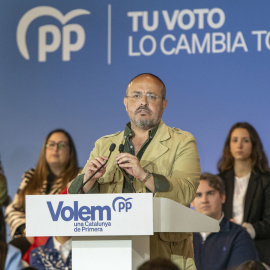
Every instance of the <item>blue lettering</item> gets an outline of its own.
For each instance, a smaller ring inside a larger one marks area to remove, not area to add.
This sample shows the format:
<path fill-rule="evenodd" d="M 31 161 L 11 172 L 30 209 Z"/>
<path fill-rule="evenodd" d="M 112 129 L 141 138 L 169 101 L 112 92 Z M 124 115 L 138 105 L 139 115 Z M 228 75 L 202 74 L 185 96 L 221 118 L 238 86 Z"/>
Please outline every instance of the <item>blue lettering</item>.
<path fill-rule="evenodd" d="M 105 209 L 107 213 L 107 220 L 111 220 L 111 210 L 109 206 L 103 206 L 105 207 L 97 206 L 92 206 L 91 209 L 91 218 L 92 216 L 91 220 L 95 220 L 95 211 L 98 210 L 99 212 L 99 220 L 103 220 L 103 213 Z"/>
<path fill-rule="evenodd" d="M 120 211 L 125 209 L 125 203 L 123 202 L 119 202 L 119 212 L 122 212 Z"/>
<path fill-rule="evenodd" d="M 63 201 L 60 201 L 58 205 L 56 213 L 55 213 L 53 208 L 51 202 L 47 202 L 48 207 L 53 221 L 58 221 L 60 213 L 61 210 L 63 205 Z"/>
<path fill-rule="evenodd" d="M 70 206 L 66 206 L 62 209 L 61 214 L 61 216 L 64 221 L 69 221 L 73 219 L 74 215 L 74 211 Z M 69 212 L 69 216 L 65 216 L 67 215 L 65 213 L 68 211 Z"/>
<path fill-rule="evenodd" d="M 132 206 L 131 202 L 127 202 L 126 205 L 126 213 L 130 208 L 131 210 Z"/>
<path fill-rule="evenodd" d="M 78 201 L 74 201 L 74 221 L 78 221 Z"/>
<path fill-rule="evenodd" d="M 60 201 L 55 212 L 51 202 L 47 202 L 48 207 L 53 221 L 58 221 L 60 215 L 61 213 L 61 218 L 65 221 L 70 221 L 74 219 L 74 221 L 80 221 L 78 220 L 86 221 L 91 220 L 89 219 L 95 220 L 95 215 L 97 210 L 98 212 L 98 216 L 101 221 L 103 220 L 104 212 L 106 210 L 107 220 L 111 220 L 111 208 L 108 206 L 100 207 L 102 206 L 93 206 L 91 207 L 83 206 L 79 208 L 78 205 L 78 201 L 74 201 L 74 207 L 67 206 L 63 207 L 63 201 Z M 125 204 L 123 202 L 123 209 L 125 208 Z"/>
<path fill-rule="evenodd" d="M 91 217 L 91 212 L 90 208 L 86 206 L 82 206 L 79 210 L 79 218 L 84 221 L 88 221 Z M 87 215 L 85 218 L 84 215 Z"/>

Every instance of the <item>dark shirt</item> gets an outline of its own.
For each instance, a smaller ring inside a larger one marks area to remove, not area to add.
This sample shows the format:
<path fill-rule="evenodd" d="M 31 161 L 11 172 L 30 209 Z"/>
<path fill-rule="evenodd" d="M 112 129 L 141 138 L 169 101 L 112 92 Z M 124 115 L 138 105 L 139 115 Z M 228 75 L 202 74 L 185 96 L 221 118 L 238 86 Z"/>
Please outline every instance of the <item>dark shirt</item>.
<path fill-rule="evenodd" d="M 257 248 L 258 254 L 260 260 L 270 266 L 270 253 L 269 249 L 270 245 L 270 172 L 262 173 L 257 170 L 251 173 L 245 197 L 245 201 L 243 217 L 243 222 L 249 223 L 254 227 L 256 235 L 254 241 Z M 234 169 L 232 168 L 219 174 L 224 182 L 225 186 L 226 197 L 226 201 L 223 205 L 223 210 L 225 215 L 229 218 L 233 218 L 233 202 L 234 186 L 235 178 Z"/>
<path fill-rule="evenodd" d="M 135 150 L 133 145 L 131 141 L 131 139 L 134 135 L 133 131 L 132 131 L 130 122 L 126 124 L 126 125 L 124 133 L 125 144 L 124 145 L 124 151 L 125 153 L 129 153 L 133 155 L 135 155 Z M 168 191 L 170 186 L 169 183 L 165 177 L 161 175 L 155 174 L 153 173 L 154 182 L 155 188 L 155 192 L 164 192 Z M 149 135 L 147 140 L 146 140 L 136 156 L 137 156 L 138 160 L 140 161 L 144 153 L 154 137 L 158 129 L 159 125 L 157 125 L 149 131 Z M 134 177 L 130 175 L 128 175 L 130 181 L 130 183 L 127 180 L 124 180 L 124 183 L 122 192 L 125 193 L 133 193 L 133 189 L 130 184 L 131 182 L 132 184 L 133 183 Z M 152 192 L 150 190 L 146 188 L 147 193 L 148 192 Z"/>
<path fill-rule="evenodd" d="M 129 153 L 133 155 L 135 155 L 134 145 L 130 141 L 134 134 L 132 130 L 131 131 L 131 127 L 130 123 L 127 123 L 125 128 L 124 135 L 124 141 L 125 139 L 124 147 L 124 151 L 125 153 Z M 168 181 L 165 176 L 153 173 L 152 174 L 154 179 L 155 191 L 156 192 L 166 192 L 170 189 L 170 185 Z M 154 137 L 158 129 L 159 125 L 157 125 L 149 131 L 149 136 L 137 154 L 137 157 L 139 161 L 140 161 L 144 153 Z M 122 192 L 125 193 L 133 193 L 133 189 L 131 185 L 133 183 L 134 177 L 126 173 L 130 180 L 131 184 L 124 178 L 124 182 Z M 97 193 L 98 187 L 98 183 L 97 180 L 88 193 Z M 78 186 L 82 185 L 84 176 L 84 174 L 82 174 L 76 177 L 78 181 Z M 146 188 L 147 193 L 151 191 Z"/>
<path fill-rule="evenodd" d="M 248 260 L 257 260 L 258 258 L 255 246 L 253 241 L 245 229 L 238 225 L 229 221 L 225 216 L 220 223 L 220 231 L 217 233 L 211 233 L 204 241 L 200 233 L 194 233 L 193 239 L 195 262 L 197 270 L 224 270 L 231 269 L 235 267 Z"/>
<path fill-rule="evenodd" d="M 124 135 L 125 142 L 124 147 L 124 152 L 127 153 L 134 155 L 135 155 L 135 150 L 131 140 L 134 135 L 134 134 L 131 128 L 131 124 L 129 123 L 128 123 L 125 128 Z M 139 151 L 136 156 L 137 156 L 138 160 L 140 161 L 144 153 L 151 141 L 155 135 L 158 128 L 158 125 L 153 128 L 154 129 L 149 130 L 149 136 L 147 140 L 145 141 L 143 145 Z M 128 181 L 124 180 L 123 191 L 121 192 L 126 193 L 131 193 L 134 191 L 133 190 L 130 184 L 133 183 L 134 177 L 130 175 L 128 175 L 130 182 L 130 183 Z M 146 188 L 147 192 L 150 192 L 150 190 Z M 158 181 L 158 179 L 155 180 Z"/>
<path fill-rule="evenodd" d="M 46 244 L 36 248 L 31 251 L 30 260 L 30 265 L 35 268 L 39 270 L 49 270 L 53 269 L 70 270 L 72 269 L 72 254 L 70 251 L 69 255 L 66 260 L 63 259 L 59 251 L 55 249 L 54 243 L 53 241 L 53 237 L 51 237 L 47 240 Z"/>

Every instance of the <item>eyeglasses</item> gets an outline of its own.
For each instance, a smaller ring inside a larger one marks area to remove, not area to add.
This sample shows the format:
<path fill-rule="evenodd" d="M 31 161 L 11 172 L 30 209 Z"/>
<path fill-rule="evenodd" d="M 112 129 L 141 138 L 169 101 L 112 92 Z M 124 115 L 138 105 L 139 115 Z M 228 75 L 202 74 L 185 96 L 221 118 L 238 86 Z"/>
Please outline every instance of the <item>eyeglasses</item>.
<path fill-rule="evenodd" d="M 64 141 L 61 141 L 57 143 L 53 141 L 48 142 L 45 146 L 47 147 L 45 148 L 52 149 L 56 146 L 57 146 L 57 149 L 64 149 L 67 145 L 68 147 L 68 143 Z"/>
<path fill-rule="evenodd" d="M 148 93 L 144 95 L 143 94 L 135 93 L 130 94 L 132 95 L 126 96 L 127 98 L 129 97 L 133 99 L 134 100 L 141 100 L 143 96 L 145 96 L 149 102 L 154 102 L 159 98 L 164 99 L 164 98 L 151 93 Z"/>

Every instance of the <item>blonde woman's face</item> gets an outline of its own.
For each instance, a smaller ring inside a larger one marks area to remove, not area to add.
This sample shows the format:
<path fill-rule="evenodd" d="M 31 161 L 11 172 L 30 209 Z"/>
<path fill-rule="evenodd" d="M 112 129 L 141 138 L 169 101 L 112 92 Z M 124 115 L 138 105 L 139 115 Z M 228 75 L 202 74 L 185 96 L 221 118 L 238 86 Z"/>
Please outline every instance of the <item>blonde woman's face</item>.
<path fill-rule="evenodd" d="M 69 161 L 70 157 L 70 147 L 66 135 L 60 132 L 56 132 L 51 135 L 48 139 L 45 152 L 46 162 L 48 163 L 49 167 L 54 166 L 52 167 L 65 168 Z"/>

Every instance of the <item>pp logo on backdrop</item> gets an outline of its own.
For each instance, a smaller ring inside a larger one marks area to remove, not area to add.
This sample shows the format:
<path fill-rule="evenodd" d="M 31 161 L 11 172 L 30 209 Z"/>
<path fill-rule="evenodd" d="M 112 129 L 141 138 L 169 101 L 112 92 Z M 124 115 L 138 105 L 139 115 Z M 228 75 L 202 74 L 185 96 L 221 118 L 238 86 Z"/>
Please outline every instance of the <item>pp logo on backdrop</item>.
<path fill-rule="evenodd" d="M 113 205 L 113 210 L 116 211 L 120 212 L 123 211 L 128 212 L 132 207 L 132 203 L 128 201 L 132 199 L 133 198 L 129 198 L 125 199 L 124 197 L 117 197 L 113 200 L 112 207 Z"/>
<path fill-rule="evenodd" d="M 63 25 L 63 29 L 59 29 L 56 25 L 50 24 L 44 25 L 38 28 L 38 62 L 45 62 L 47 58 L 47 53 L 51 53 L 56 51 L 60 46 L 62 40 L 62 61 L 70 61 L 71 56 L 71 52 L 75 52 L 80 50 L 83 48 L 85 41 L 85 32 L 82 26 L 78 24 L 67 24 L 69 21 L 78 16 L 84 15 L 88 15 L 91 13 L 89 11 L 82 9 L 76 9 L 71 11 L 64 15 L 57 9 L 52 7 L 46 6 L 40 6 L 32 9 L 25 13 L 19 22 L 17 29 L 16 37 L 17 41 L 18 48 L 21 54 L 26 60 L 30 59 L 26 41 L 26 36 L 27 30 L 31 23 L 36 19 L 43 16 L 50 16 L 56 18 Z M 76 42 L 71 43 L 71 34 L 72 32 L 76 34 Z M 47 34 L 51 34 L 52 37 L 51 42 L 47 41 Z"/>

